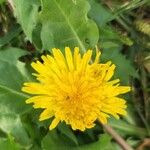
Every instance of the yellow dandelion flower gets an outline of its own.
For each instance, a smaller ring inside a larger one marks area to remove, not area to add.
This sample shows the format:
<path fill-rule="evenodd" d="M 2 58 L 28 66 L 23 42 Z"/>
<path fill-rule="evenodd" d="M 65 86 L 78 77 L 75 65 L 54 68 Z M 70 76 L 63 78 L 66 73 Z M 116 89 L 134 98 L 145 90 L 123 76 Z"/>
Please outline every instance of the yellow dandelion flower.
<path fill-rule="evenodd" d="M 67 124 L 71 125 L 73 130 L 79 129 L 79 130 L 83 131 L 87 128 L 93 128 L 95 119 L 99 119 L 103 124 L 107 123 L 107 118 L 111 115 L 118 119 L 120 115 L 127 115 L 125 110 L 126 106 L 126 101 L 123 99 L 116 96 L 130 91 L 130 87 L 126 86 L 119 86 L 119 79 L 109 81 L 112 77 L 114 73 L 115 65 L 110 62 L 104 63 L 106 64 L 99 63 L 100 52 L 97 52 L 96 57 L 93 63 L 91 62 L 92 50 L 88 50 L 82 57 L 79 52 L 79 48 L 75 46 L 73 55 L 69 47 L 65 47 L 65 57 L 59 49 L 52 49 L 53 55 L 42 56 L 43 63 L 39 61 L 34 62 L 30 65 L 38 72 L 34 74 L 39 82 L 35 83 L 35 82 L 24 83 L 24 87 L 21 90 L 30 94 L 34 94 L 34 96 L 28 99 L 25 103 L 34 103 L 33 108 L 40 108 L 44 109 L 39 118 L 40 121 L 48 119 L 54 117 L 49 129 L 55 128 L 59 122 L 63 121 Z"/>

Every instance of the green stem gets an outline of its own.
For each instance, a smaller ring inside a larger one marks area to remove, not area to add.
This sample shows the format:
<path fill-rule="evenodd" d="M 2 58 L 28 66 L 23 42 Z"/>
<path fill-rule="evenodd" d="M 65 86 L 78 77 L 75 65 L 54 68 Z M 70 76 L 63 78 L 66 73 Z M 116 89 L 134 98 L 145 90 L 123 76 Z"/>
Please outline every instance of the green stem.
<path fill-rule="evenodd" d="M 110 121 L 110 125 L 116 129 L 123 131 L 128 134 L 133 135 L 142 136 L 143 137 L 148 136 L 147 130 L 146 129 L 134 126 L 135 125 L 127 124 L 126 122 L 120 121 L 122 122 L 116 121 L 118 122 Z"/>

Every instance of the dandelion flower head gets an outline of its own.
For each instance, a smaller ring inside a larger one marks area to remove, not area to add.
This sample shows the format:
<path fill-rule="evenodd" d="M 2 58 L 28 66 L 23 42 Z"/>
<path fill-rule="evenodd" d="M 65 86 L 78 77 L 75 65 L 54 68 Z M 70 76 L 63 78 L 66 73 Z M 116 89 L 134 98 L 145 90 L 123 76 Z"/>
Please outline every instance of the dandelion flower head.
<path fill-rule="evenodd" d="M 66 46 L 64 55 L 60 50 L 55 48 L 51 50 L 53 55 L 41 56 L 43 62 L 38 61 L 31 64 L 36 72 L 34 74 L 39 82 L 32 82 L 24 83 L 22 90 L 27 93 L 34 95 L 25 101 L 28 103 L 34 103 L 33 108 L 40 108 L 44 109 L 39 118 L 40 121 L 48 119 L 53 117 L 53 120 L 49 128 L 52 129 L 56 127 L 58 123 L 63 121 L 67 124 L 71 125 L 73 130 L 79 129 L 79 130 L 83 131 L 87 128 L 91 128 L 95 125 L 94 123 L 98 118 L 104 125 L 110 116 L 114 116 L 115 118 L 119 119 L 119 115 L 126 115 L 126 101 L 122 98 L 116 96 L 123 94 L 130 91 L 130 87 L 126 86 L 120 86 L 119 79 L 110 80 L 114 74 L 115 65 L 110 62 L 104 63 L 100 63 L 99 60 L 101 54 L 98 50 L 93 62 L 91 62 L 92 50 L 88 50 L 81 56 L 78 46 L 74 48 L 73 53 L 68 46 L 67 48 Z"/>

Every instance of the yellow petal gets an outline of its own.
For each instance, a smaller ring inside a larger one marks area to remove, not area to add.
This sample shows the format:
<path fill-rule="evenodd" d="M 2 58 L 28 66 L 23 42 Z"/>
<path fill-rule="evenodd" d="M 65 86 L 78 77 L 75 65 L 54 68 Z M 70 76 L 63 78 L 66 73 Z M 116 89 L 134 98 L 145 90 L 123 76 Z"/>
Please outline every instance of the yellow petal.
<path fill-rule="evenodd" d="M 50 118 L 54 116 L 54 111 L 53 111 L 49 109 L 46 109 L 40 114 L 39 121 L 42 121 Z"/>
<path fill-rule="evenodd" d="M 99 61 L 100 55 L 101 57 L 101 52 L 97 50 L 96 51 L 96 55 L 94 63 L 98 63 Z"/>
<path fill-rule="evenodd" d="M 127 86 L 120 86 L 116 88 L 116 92 L 118 92 L 118 94 L 123 94 L 128 92 L 131 91 L 131 87 Z"/>
<path fill-rule="evenodd" d="M 55 118 L 52 122 L 49 128 L 51 130 L 55 128 L 57 126 L 60 121 L 60 120 L 61 119 Z"/>
<path fill-rule="evenodd" d="M 37 63 L 33 62 L 31 63 L 32 69 L 33 67 L 35 71 L 36 70 L 38 73 L 42 73 L 45 72 L 45 68 L 43 64 L 41 62 L 37 61 L 35 62 Z"/>
<path fill-rule="evenodd" d="M 54 49 L 56 48 L 52 49 L 53 54 L 56 61 L 59 66 L 60 69 L 65 69 L 66 70 L 67 69 L 66 62 L 66 61 L 63 54 L 62 53 L 59 49 Z"/>
<path fill-rule="evenodd" d="M 69 71 L 73 71 L 74 69 L 73 60 L 71 51 L 69 47 L 65 47 L 65 54 L 68 67 Z"/>
<path fill-rule="evenodd" d="M 114 70 L 116 66 L 113 64 L 114 65 L 110 66 L 108 70 L 104 79 L 106 81 L 110 80 L 112 77 L 114 73 Z"/>
<path fill-rule="evenodd" d="M 115 84 L 121 81 L 118 79 L 114 79 L 116 80 L 109 81 L 108 84 L 114 85 Z"/>
<path fill-rule="evenodd" d="M 109 118 L 109 115 L 108 115 L 104 113 L 100 112 L 99 116 L 98 117 L 98 118 L 102 124 L 107 124 L 107 118 Z"/>
<path fill-rule="evenodd" d="M 91 59 L 92 54 L 92 50 L 89 50 L 83 55 L 81 67 L 81 71 L 82 73 L 85 72 L 85 71 L 87 67 L 87 65 Z"/>
<path fill-rule="evenodd" d="M 46 94 L 47 93 L 42 84 L 38 83 L 31 82 L 27 83 L 24 83 L 24 86 L 21 90 L 24 92 L 31 94 Z"/>
<path fill-rule="evenodd" d="M 74 57 L 73 55 L 74 59 L 73 57 L 74 65 L 74 66 L 77 70 L 77 64 L 80 60 L 81 62 L 80 58 L 81 60 L 79 52 L 79 47 L 75 47 L 74 50 Z"/>

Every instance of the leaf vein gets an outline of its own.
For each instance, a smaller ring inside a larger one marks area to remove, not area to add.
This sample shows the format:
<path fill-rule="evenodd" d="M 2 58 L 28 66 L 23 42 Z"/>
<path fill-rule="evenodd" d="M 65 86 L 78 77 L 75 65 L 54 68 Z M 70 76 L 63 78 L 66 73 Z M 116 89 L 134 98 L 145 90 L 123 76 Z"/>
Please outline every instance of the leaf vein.
<path fill-rule="evenodd" d="M 81 48 L 85 53 L 86 49 L 83 44 L 81 40 L 74 29 L 74 28 L 71 24 L 69 20 L 66 16 L 65 13 L 58 3 L 57 4 L 56 0 L 54 0 L 55 3 L 59 9 L 62 13 L 65 19 L 70 27 L 72 32 L 75 36 L 78 42 L 81 47 Z"/>

